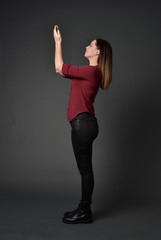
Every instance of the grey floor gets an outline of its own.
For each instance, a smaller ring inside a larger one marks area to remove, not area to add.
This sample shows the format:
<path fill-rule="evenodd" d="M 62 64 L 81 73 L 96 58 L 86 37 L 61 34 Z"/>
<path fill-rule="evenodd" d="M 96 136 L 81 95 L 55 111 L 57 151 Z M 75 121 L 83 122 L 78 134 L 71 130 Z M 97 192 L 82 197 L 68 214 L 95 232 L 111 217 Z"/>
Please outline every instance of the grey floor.
<path fill-rule="evenodd" d="M 94 222 L 90 224 L 66 224 L 62 222 L 62 216 L 65 211 L 72 210 L 77 206 L 76 202 L 72 202 L 62 197 L 59 201 L 54 198 L 45 198 L 32 196 L 24 197 L 14 197 L 9 195 L 7 196 L 1 196 L 0 205 L 0 240 L 46 240 L 50 239 L 59 240 L 77 239 L 98 240 L 111 240 L 115 239 L 119 240 L 121 239 L 126 240 L 161 240 L 161 204 L 110 204 L 111 205 L 106 204 L 101 206 L 92 205 L 92 209 L 94 220 Z"/>

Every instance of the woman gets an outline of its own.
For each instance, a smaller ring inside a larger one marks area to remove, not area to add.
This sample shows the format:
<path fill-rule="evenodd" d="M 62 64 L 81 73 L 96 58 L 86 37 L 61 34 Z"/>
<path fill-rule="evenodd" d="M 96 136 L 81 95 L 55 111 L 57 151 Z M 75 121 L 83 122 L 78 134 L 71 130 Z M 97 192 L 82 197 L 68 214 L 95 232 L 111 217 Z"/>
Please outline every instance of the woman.
<path fill-rule="evenodd" d="M 58 25 L 54 26 L 53 34 L 55 41 L 55 67 L 56 73 L 58 73 L 64 77 L 72 80 L 71 85 L 71 90 L 67 114 L 71 127 L 71 137 L 73 149 L 79 172 L 81 176 L 81 186 L 82 198 L 77 208 L 70 212 L 64 212 L 63 223 L 93 223 L 93 218 L 91 208 L 93 188 L 94 188 L 94 177 L 92 165 L 92 150 L 93 142 L 98 135 L 99 129 L 97 119 L 95 115 L 93 103 L 98 91 L 99 87 L 103 90 L 107 90 L 112 80 L 112 47 L 106 40 L 100 39 L 96 39 L 91 42 L 89 46 L 87 46 L 84 56 L 89 60 L 89 65 L 81 66 L 76 66 L 64 63 L 62 55 L 62 49 L 61 45 L 62 39 Z"/>

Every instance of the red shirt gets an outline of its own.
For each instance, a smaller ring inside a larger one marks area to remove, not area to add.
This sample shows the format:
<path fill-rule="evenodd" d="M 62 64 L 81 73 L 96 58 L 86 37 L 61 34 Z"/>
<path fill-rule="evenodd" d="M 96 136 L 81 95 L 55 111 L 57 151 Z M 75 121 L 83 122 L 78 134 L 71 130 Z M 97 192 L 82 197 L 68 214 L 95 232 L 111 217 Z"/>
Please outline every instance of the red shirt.
<path fill-rule="evenodd" d="M 67 63 L 63 63 L 62 68 L 63 77 L 66 78 L 72 79 L 70 94 L 69 103 L 68 107 L 67 114 L 68 121 L 72 121 L 77 115 L 78 114 L 82 112 L 89 112 L 92 116 L 96 118 L 93 104 L 99 88 L 99 86 L 101 79 L 101 72 L 98 67 L 98 65 L 94 66 L 87 65 L 83 66 L 77 66 L 71 65 Z"/>

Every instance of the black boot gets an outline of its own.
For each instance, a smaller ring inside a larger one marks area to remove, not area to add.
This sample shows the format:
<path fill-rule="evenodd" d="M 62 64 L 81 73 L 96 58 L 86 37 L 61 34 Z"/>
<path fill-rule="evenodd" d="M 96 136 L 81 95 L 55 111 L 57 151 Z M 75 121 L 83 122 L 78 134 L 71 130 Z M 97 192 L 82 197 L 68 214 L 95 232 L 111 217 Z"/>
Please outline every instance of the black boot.
<path fill-rule="evenodd" d="M 93 222 L 93 218 L 91 210 L 90 205 L 91 204 L 87 203 L 80 201 L 80 203 L 76 209 L 70 212 L 66 212 L 64 213 L 63 222 L 66 223 L 91 223 Z"/>
<path fill-rule="evenodd" d="M 81 209 L 80 203 L 77 208 L 72 211 L 69 211 L 64 213 L 64 217 L 68 217 L 74 214 L 80 209 Z"/>
<path fill-rule="evenodd" d="M 87 201 L 89 202 L 80 200 L 80 202 L 77 208 L 72 211 L 65 212 L 64 215 L 65 217 L 70 216 L 76 213 L 78 210 L 83 208 L 91 210 L 90 206 L 91 202 Z"/>

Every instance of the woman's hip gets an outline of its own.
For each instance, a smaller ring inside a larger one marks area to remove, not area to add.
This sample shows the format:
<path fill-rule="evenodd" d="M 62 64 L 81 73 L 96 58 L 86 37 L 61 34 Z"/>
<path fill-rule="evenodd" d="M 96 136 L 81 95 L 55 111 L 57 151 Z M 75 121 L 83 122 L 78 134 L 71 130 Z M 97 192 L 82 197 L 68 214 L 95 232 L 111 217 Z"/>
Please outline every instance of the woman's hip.
<path fill-rule="evenodd" d="M 70 122 L 71 127 L 75 134 L 79 135 L 77 136 L 85 140 L 86 139 L 88 141 L 93 141 L 97 136 L 99 132 L 99 128 L 98 124 L 97 119 L 92 116 L 91 114 L 84 112 L 80 114 L 79 114 L 71 121 Z"/>

